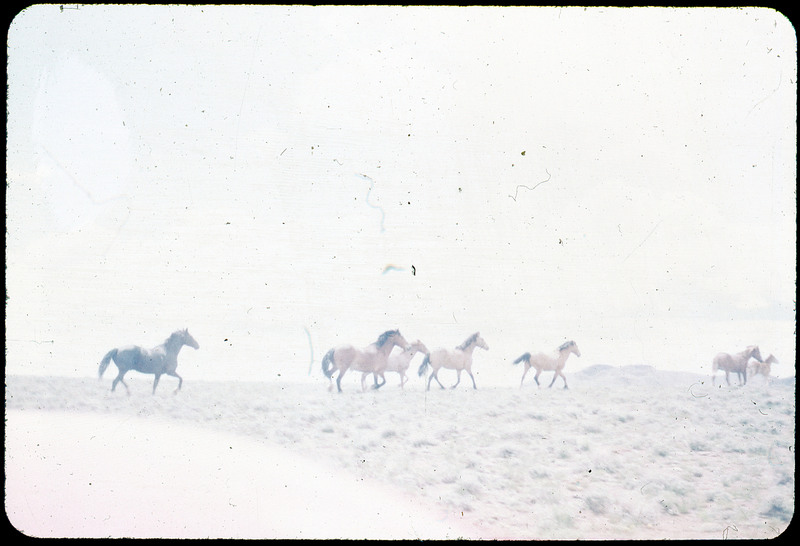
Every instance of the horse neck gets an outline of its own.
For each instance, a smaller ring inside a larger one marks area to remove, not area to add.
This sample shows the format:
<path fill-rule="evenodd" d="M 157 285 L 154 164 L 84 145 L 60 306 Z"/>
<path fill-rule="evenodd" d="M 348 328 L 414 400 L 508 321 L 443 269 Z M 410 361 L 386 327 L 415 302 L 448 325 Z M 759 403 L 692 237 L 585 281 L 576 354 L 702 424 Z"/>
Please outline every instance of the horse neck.
<path fill-rule="evenodd" d="M 404 351 L 398 355 L 398 361 L 403 362 L 401 363 L 405 364 L 409 363 L 411 359 L 415 356 L 417 351 L 413 349 L 412 350 Z"/>
<path fill-rule="evenodd" d="M 381 346 L 377 347 L 377 351 L 385 357 L 388 357 L 395 345 L 394 341 L 387 341 Z"/>
<path fill-rule="evenodd" d="M 460 350 L 463 352 L 463 353 L 471 357 L 474 350 L 474 349 L 477 345 L 477 341 L 475 341 L 471 343 L 465 348 Z"/>
<path fill-rule="evenodd" d="M 563 365 L 565 363 L 572 351 L 568 348 L 567 348 L 560 351 L 557 359 L 559 363 Z"/>
<path fill-rule="evenodd" d="M 167 353 L 177 355 L 181 349 L 184 344 L 184 339 L 177 337 L 170 337 L 165 343 L 165 348 Z"/>
<path fill-rule="evenodd" d="M 747 360 L 752 357 L 754 350 L 753 348 L 748 348 L 741 352 L 736 355 L 738 361 L 739 360 Z"/>

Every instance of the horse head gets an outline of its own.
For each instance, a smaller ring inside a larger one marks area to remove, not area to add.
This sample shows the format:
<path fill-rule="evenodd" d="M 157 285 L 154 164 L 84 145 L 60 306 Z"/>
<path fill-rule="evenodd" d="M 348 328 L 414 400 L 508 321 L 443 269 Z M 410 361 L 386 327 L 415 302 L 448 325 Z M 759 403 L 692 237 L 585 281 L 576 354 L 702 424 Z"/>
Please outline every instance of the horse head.
<path fill-rule="evenodd" d="M 579 357 L 581 356 L 580 351 L 577 345 L 574 341 L 570 340 L 561 345 L 558 350 L 561 352 L 567 350 L 569 350 L 575 354 Z"/>
<path fill-rule="evenodd" d="M 749 356 L 753 358 L 754 358 L 759 362 L 763 362 L 758 346 L 750 346 L 749 348 L 748 346 Z"/>
<path fill-rule="evenodd" d="M 427 348 L 420 340 L 416 340 L 409 345 L 405 350 L 407 353 L 412 351 L 415 353 L 420 352 L 427 355 L 431 352 Z"/>
<path fill-rule="evenodd" d="M 188 328 L 178 332 L 182 338 L 183 343 L 195 349 L 199 349 L 199 344 L 188 331 Z"/>
<path fill-rule="evenodd" d="M 386 343 L 390 342 L 394 345 L 398 345 L 404 350 L 408 349 L 409 345 L 407 341 L 404 339 L 399 330 L 395 329 L 396 330 L 389 330 L 380 335 L 376 343 L 377 348 L 382 348 Z"/>
<path fill-rule="evenodd" d="M 485 340 L 481 337 L 479 332 L 476 332 L 468 338 L 460 345 L 456 349 L 464 351 L 468 349 L 470 346 L 474 345 L 481 348 L 485 350 L 489 350 L 488 345 Z"/>

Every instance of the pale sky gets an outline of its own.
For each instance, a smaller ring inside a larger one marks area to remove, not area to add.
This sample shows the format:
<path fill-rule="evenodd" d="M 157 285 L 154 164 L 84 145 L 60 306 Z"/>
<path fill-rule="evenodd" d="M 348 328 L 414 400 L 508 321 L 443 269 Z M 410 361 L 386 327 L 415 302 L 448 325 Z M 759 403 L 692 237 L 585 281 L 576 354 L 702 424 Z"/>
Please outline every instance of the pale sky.
<path fill-rule="evenodd" d="M 365 346 L 389 328 L 434 347 L 452 347 L 479 330 L 491 348 L 475 354 L 476 378 L 516 385 L 521 371 L 510 362 L 525 351 L 551 350 L 570 338 L 579 344 L 583 357 L 570 359 L 567 372 L 595 364 L 642 365 L 707 373 L 713 355 L 756 344 L 779 359 L 775 375 L 794 376 L 796 255 L 796 34 L 787 18 L 770 9 L 196 6 L 35 6 L 18 14 L 8 33 L 7 250 L 7 373 L 94 376 L 103 353 L 120 344 L 157 345 L 177 328 L 188 328 L 202 347 L 181 352 L 178 371 L 187 379 L 286 379 L 323 378 L 318 363 L 326 350 L 342 342 Z"/>

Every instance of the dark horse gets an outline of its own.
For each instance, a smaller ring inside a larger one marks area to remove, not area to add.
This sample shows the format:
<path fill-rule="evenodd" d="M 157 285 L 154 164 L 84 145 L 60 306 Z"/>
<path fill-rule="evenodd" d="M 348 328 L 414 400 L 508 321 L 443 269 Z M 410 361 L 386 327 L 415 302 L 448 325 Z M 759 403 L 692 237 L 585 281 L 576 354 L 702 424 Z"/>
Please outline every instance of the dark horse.
<path fill-rule="evenodd" d="M 119 371 L 112 384 L 112 393 L 120 381 L 129 393 L 129 389 L 123 378 L 129 370 L 134 370 L 148 374 L 154 374 L 153 392 L 154 394 L 161 375 L 165 374 L 179 378 L 179 383 L 175 393 L 182 387 L 182 378 L 176 373 L 177 361 L 177 356 L 183 345 L 187 345 L 196 349 L 200 348 L 198 342 L 189 334 L 188 329 L 175 331 L 163 344 L 148 350 L 138 346 L 129 346 L 112 349 L 103 358 L 100 363 L 98 372 L 100 379 L 109 364 L 113 360 Z"/>

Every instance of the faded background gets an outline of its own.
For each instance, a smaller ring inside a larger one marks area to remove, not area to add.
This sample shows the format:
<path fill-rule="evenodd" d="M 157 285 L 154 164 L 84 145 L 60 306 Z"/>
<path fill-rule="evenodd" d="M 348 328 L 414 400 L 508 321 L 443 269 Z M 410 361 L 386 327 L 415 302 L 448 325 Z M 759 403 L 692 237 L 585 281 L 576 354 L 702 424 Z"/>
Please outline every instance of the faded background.
<path fill-rule="evenodd" d="M 663 369 L 708 372 L 713 355 L 755 344 L 779 357 L 772 374 L 794 376 L 796 251 L 796 36 L 786 17 L 769 9 L 645 9 L 396 7 L 78 6 L 37 5 L 18 13 L 8 32 L 6 373 L 94 377 L 104 352 L 122 344 L 158 345 L 175 329 L 188 327 L 202 348 L 182 351 L 178 370 L 186 379 L 323 380 L 318 363 L 326 350 L 339 343 L 369 344 L 385 329 L 399 328 L 409 341 L 420 337 L 429 347 L 457 345 L 478 329 L 491 349 L 475 353 L 476 380 L 516 386 L 520 371 L 509 363 L 523 351 L 550 350 L 569 338 L 578 342 L 583 356 L 567 363 L 572 371 L 594 364 L 647 364 Z"/>

